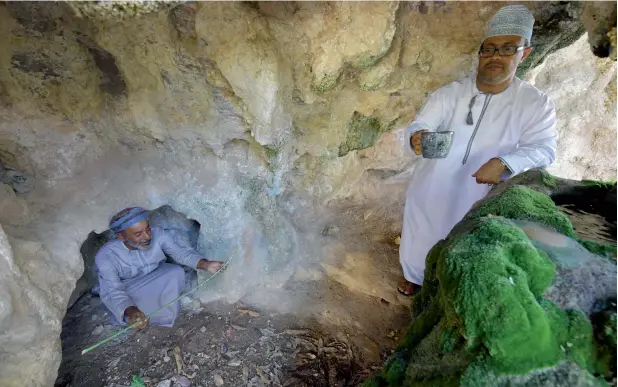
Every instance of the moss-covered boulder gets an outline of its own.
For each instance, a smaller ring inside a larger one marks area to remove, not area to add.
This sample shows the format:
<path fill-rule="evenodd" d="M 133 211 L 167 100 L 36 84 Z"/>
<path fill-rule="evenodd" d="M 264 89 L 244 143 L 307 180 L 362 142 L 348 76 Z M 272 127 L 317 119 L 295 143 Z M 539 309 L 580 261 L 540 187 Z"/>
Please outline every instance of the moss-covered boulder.
<path fill-rule="evenodd" d="M 567 215 L 550 199 L 554 194 L 564 195 L 587 184 L 554 178 L 542 171 L 531 171 L 495 189 L 486 199 L 474 206 L 473 210 L 454 228 L 446 239 L 436 244 L 428 255 L 423 288 L 412 300 L 412 322 L 399 347 L 377 375 L 365 382 L 365 386 L 553 386 L 557 385 L 584 386 L 606 385 L 616 373 L 616 344 L 615 263 L 588 250 L 577 241 L 578 233 Z M 571 293 L 563 284 L 563 276 L 575 291 Z M 579 298 L 576 293 L 587 293 L 590 297 Z"/>

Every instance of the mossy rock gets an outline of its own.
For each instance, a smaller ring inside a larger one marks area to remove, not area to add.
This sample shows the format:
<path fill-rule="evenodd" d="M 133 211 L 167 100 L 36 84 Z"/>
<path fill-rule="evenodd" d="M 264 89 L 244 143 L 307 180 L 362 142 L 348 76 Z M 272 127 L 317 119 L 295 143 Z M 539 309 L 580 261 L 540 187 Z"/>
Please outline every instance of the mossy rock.
<path fill-rule="evenodd" d="M 618 253 L 617 245 L 609 243 L 600 243 L 595 241 L 578 239 L 578 242 L 589 251 L 600 256 L 611 259 L 616 260 Z"/>
<path fill-rule="evenodd" d="M 500 195 L 489 198 L 479 207 L 468 214 L 465 218 L 468 220 L 483 217 L 491 214 L 508 218 L 533 221 L 552 228 L 561 233 L 570 237 L 576 237 L 573 227 L 567 215 L 557 210 L 556 206 L 552 200 L 548 196 L 526 187 L 522 186 L 513 186 L 508 188 Z"/>
<path fill-rule="evenodd" d="M 355 111 L 352 118 L 348 123 L 347 128 L 347 135 L 344 143 L 339 146 L 339 157 L 345 156 L 345 155 L 354 150 L 362 150 L 374 146 L 382 134 L 390 129 L 392 125 L 383 125 L 377 117 L 371 116 L 365 116 Z"/>
<path fill-rule="evenodd" d="M 572 225 L 567 216 L 560 211 L 548 196 L 523 186 L 511 185 L 483 202 L 473 210 L 454 228 L 446 239 L 436 244 L 427 257 L 424 282 L 421 292 L 412 299 L 412 323 L 395 353 L 376 376 L 366 382 L 364 386 L 541 386 L 564 385 L 587 386 L 607 385 L 603 377 L 612 377 L 616 371 L 610 366 L 615 359 L 608 355 L 616 352 L 614 323 L 602 323 L 606 333 L 602 342 L 588 317 L 579 310 L 564 310 L 543 297 L 556 274 L 556 266 L 543 251 L 537 249 L 522 230 L 508 218 L 528 220 L 550 227 L 567 236 L 576 237 Z M 563 184 L 548 176 L 542 182 L 542 186 Z"/>
<path fill-rule="evenodd" d="M 325 74 L 321 80 L 312 86 L 313 90 L 319 93 L 324 93 L 334 88 L 337 84 L 339 78 L 339 74 Z"/>

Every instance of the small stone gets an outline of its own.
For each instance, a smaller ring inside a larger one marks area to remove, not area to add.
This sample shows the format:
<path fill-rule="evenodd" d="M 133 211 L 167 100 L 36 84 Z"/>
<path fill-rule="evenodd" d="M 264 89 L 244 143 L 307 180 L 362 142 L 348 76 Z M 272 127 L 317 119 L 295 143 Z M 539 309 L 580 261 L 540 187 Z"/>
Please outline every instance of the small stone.
<path fill-rule="evenodd" d="M 217 387 L 223 386 L 224 385 L 224 381 L 222 377 L 218 374 L 214 374 L 213 376 L 214 382 Z"/>
<path fill-rule="evenodd" d="M 182 387 L 189 387 L 190 385 L 191 384 L 189 379 L 185 376 L 184 376 L 179 375 L 175 376 L 175 382 L 178 384 Z"/>
<path fill-rule="evenodd" d="M 206 328 L 207 327 L 203 326 L 200 328 L 200 332 L 205 333 L 206 332 Z"/>
<path fill-rule="evenodd" d="M 277 335 L 270 329 L 260 329 L 261 334 L 266 337 L 270 337 L 275 336 Z"/>
<path fill-rule="evenodd" d="M 91 316 L 91 321 L 94 321 L 98 319 L 98 315 L 95 314 Z"/>
<path fill-rule="evenodd" d="M 339 229 L 337 226 L 333 225 L 327 225 L 323 230 L 321 234 L 324 236 L 333 236 L 339 233 Z"/>
<path fill-rule="evenodd" d="M 241 365 L 243 363 L 240 360 L 236 359 L 233 360 L 228 363 L 229 366 L 233 367 L 237 367 Z"/>
<path fill-rule="evenodd" d="M 167 363 L 168 362 L 172 359 L 168 356 L 164 356 L 163 361 Z"/>
<path fill-rule="evenodd" d="M 400 245 L 401 243 L 401 237 L 399 236 L 395 238 L 394 241 L 394 242 L 396 245 Z"/>
<path fill-rule="evenodd" d="M 95 328 L 92 333 L 92 335 L 99 335 L 103 333 L 104 329 L 104 327 L 100 325 L 96 327 Z"/>

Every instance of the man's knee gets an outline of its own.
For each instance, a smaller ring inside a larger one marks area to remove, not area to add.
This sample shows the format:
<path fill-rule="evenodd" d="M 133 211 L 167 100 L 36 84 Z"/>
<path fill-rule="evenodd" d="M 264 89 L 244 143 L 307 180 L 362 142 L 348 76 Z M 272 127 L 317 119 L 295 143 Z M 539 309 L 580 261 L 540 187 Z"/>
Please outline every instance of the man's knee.
<path fill-rule="evenodd" d="M 172 275 L 176 277 L 183 278 L 183 280 L 185 276 L 185 272 L 184 269 L 179 265 L 175 264 L 171 264 L 169 265 L 173 267 L 170 268 L 170 275 Z"/>

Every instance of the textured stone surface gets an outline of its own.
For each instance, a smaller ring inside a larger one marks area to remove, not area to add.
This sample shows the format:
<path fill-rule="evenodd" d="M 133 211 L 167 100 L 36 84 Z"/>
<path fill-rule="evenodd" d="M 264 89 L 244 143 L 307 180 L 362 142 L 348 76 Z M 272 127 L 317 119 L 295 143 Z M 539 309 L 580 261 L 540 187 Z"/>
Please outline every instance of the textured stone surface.
<path fill-rule="evenodd" d="M 613 60 L 616 61 L 615 52 L 616 43 L 615 40 L 615 34 L 617 11 L 617 6 L 615 2 L 596 1 L 584 2 L 581 21 L 588 33 L 588 42 L 592 51 L 596 56 L 604 58 L 613 55 Z M 609 33 L 614 28 L 613 38 L 613 43 Z"/>
<path fill-rule="evenodd" d="M 616 350 L 612 320 L 615 316 L 616 276 L 615 261 L 590 253 L 574 239 L 577 235 L 568 219 L 545 193 L 566 195 L 571 191 L 588 190 L 594 197 L 601 188 L 606 194 L 613 188 L 608 185 L 603 187 L 558 179 L 533 169 L 494 189 L 490 197 L 480 201 L 450 233 L 447 238 L 437 243 L 428 255 L 425 279 L 421 292 L 412 298 L 412 321 L 399 347 L 376 376 L 365 383 L 367 387 L 430 385 L 469 386 L 491 385 L 502 386 L 603 385 L 615 379 L 615 359 L 611 356 Z"/>
<path fill-rule="evenodd" d="M 0 355 L 3 359 L 0 365 L 1 382 L 3 386 L 16 387 L 25 385 L 40 386 L 52 386 L 60 361 L 60 343 L 58 335 L 61 320 L 63 316 L 67 292 L 71 291 L 74 285 L 73 277 L 76 272 L 67 272 L 61 261 L 55 260 L 40 242 L 10 237 L 0 228 L 0 286 L 2 290 L 2 298 L 0 304 L 0 324 L 3 330 L 0 349 Z"/>
<path fill-rule="evenodd" d="M 299 256 L 299 234 L 316 224 L 322 231 L 330 214 L 359 210 L 365 214 L 355 227 L 373 232 L 375 238 L 391 240 L 399 233 L 404 193 L 415 162 L 403 154 L 404 130 L 430 91 L 475 70 L 476 53 L 489 19 L 502 3 L 391 2 L 341 3 L 314 2 L 144 3 L 126 8 L 124 4 L 10 3 L 0 5 L 0 161 L 37 179 L 36 189 L 25 195 L 2 191 L 0 221 L 15 247 L 6 260 L 23 262 L 36 251 L 42 258 L 17 271 L 2 270 L 3 285 L 18 287 L 37 308 L 20 310 L 8 297 L 21 301 L 22 293 L 0 292 L 2 315 L 0 349 L 10 357 L 25 347 L 14 360 L 2 364 L 0 384 L 50 385 L 57 364 L 59 323 L 75 283 L 84 271 L 79 249 L 91 231 L 103 233 L 112 214 L 130 204 L 153 208 L 168 204 L 201 224 L 200 250 L 208 258 L 229 261 L 230 266 L 199 295 L 204 301 L 219 298 L 234 302 L 249 291 L 279 287 L 295 271 Z M 568 13 L 568 4 L 528 3 L 540 22 L 537 35 L 547 43 L 537 63 L 573 33 L 578 12 Z M 588 96 L 583 90 L 599 78 L 599 72 L 585 71 L 566 96 L 556 91 L 554 97 L 566 99 L 559 113 L 570 120 L 581 104 L 573 95 Z M 578 66 L 590 56 L 589 50 L 580 50 L 564 66 Z M 550 88 L 558 83 L 541 70 L 537 75 L 537 85 Z M 604 162 L 596 163 L 610 172 L 615 148 Z M 57 280 L 52 292 L 43 273 Z M 583 164 L 595 157 L 582 152 Z M 596 175 L 591 167 L 581 175 Z"/>
<path fill-rule="evenodd" d="M 558 131 L 559 135 L 557 160 L 549 170 L 552 174 L 569 179 L 610 179 L 616 177 L 616 62 L 606 59 L 600 59 L 590 55 L 581 55 L 589 50 L 586 36 L 582 36 L 577 42 L 547 58 L 544 64 L 533 70 L 527 76 L 528 81 L 547 93 L 555 101 L 558 115 Z"/>

